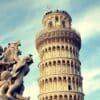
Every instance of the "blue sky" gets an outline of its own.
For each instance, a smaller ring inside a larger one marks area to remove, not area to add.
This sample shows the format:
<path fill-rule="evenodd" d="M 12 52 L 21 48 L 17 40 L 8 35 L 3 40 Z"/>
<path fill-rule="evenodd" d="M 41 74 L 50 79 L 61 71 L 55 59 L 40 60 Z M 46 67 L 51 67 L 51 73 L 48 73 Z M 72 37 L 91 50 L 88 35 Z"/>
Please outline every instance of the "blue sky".
<path fill-rule="evenodd" d="M 31 52 L 33 54 L 34 64 L 32 64 L 30 73 L 25 78 L 25 90 L 24 95 L 27 96 L 31 95 L 31 100 L 38 100 L 37 97 L 38 93 L 39 93 L 37 80 L 38 78 L 38 68 L 37 66 L 39 62 L 39 58 L 35 48 L 35 39 L 36 33 L 42 30 L 42 20 L 43 16 L 47 11 L 52 10 L 57 10 L 55 9 L 63 10 L 67 11 L 72 17 L 73 21 L 72 22 L 72 27 L 76 29 L 81 34 L 82 40 L 82 47 L 80 53 L 80 59 L 82 63 L 82 75 L 84 79 L 84 86 L 85 100 L 92 100 L 97 99 L 95 100 L 100 100 L 100 27 L 100 0 L 0 0 L 0 45 L 7 46 L 7 42 L 12 42 L 18 40 L 20 40 L 22 44 L 21 49 L 23 52 L 23 56 L 27 55 Z"/>

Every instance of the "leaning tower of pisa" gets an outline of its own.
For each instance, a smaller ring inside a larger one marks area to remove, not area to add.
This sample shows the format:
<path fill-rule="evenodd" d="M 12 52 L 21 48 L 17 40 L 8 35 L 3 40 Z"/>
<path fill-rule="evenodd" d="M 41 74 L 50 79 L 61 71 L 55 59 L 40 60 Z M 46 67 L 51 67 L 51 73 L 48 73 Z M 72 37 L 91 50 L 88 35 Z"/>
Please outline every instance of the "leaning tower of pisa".
<path fill-rule="evenodd" d="M 72 18 L 71 17 L 67 12 L 63 11 L 55 10 L 57 11 L 51 11 L 46 13 L 43 18 L 42 22 L 44 27 L 42 31 L 37 34 L 36 43 L 36 47 L 40 57 L 40 62 L 38 66 L 39 70 L 39 77 L 38 81 L 40 90 L 40 94 L 39 95 L 38 100 L 84 100 L 84 96 L 82 86 L 82 81 L 83 79 L 81 75 L 81 67 L 80 69 L 81 63 L 79 59 L 79 51 L 81 47 L 81 38 L 79 34 L 71 27 Z"/>

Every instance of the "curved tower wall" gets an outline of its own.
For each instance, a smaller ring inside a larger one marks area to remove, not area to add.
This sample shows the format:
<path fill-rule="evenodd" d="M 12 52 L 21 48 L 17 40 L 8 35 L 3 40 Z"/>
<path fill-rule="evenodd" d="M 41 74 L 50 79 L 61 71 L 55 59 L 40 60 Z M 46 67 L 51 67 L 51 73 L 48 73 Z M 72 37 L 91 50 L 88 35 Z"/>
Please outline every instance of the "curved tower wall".
<path fill-rule="evenodd" d="M 82 86 L 82 81 L 83 79 L 81 75 L 81 70 L 80 65 L 81 67 L 81 63 L 79 60 L 79 51 L 81 47 L 81 40 L 80 36 L 76 31 L 71 28 L 71 24 L 72 20 L 70 15 L 67 12 L 63 11 L 57 11 L 59 10 L 53 12 L 49 12 L 45 14 L 43 19 L 42 22 L 44 26 L 44 28 L 41 32 L 37 34 L 36 43 L 36 47 L 38 51 L 40 57 L 39 70 L 39 79 L 38 81 L 40 90 L 39 99 L 40 100 L 84 100 L 84 96 Z"/>

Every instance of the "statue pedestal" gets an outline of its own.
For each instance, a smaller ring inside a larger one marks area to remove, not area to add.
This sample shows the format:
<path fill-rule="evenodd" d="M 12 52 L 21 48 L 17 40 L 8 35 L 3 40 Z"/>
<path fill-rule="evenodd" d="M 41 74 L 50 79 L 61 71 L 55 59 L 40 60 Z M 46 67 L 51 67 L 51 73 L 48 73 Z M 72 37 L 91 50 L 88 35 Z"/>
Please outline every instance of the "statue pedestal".
<path fill-rule="evenodd" d="M 12 98 L 14 97 L 10 98 L 6 97 L 8 96 L 0 96 L 0 100 L 19 100 L 17 99 Z"/>
<path fill-rule="evenodd" d="M 0 100 L 10 100 L 8 97 L 4 96 L 0 96 Z"/>

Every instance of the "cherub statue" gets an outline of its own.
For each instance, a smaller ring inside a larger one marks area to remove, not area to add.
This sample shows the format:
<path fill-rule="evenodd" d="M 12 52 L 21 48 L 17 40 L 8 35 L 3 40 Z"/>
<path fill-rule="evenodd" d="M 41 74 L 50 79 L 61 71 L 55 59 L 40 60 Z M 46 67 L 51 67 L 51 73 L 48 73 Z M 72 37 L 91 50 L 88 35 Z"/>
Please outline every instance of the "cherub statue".
<path fill-rule="evenodd" d="M 16 65 L 13 71 L 13 75 L 12 78 L 13 82 L 9 87 L 8 92 L 7 90 L 7 95 L 9 98 L 13 98 L 12 97 L 17 95 L 16 91 L 17 91 L 19 87 L 23 84 L 23 80 L 24 76 L 26 76 L 29 71 L 29 65 L 33 63 L 33 61 L 31 55 L 29 55 L 29 56 L 24 58 L 23 60 L 19 60 Z"/>
<path fill-rule="evenodd" d="M 24 58 L 25 59 L 21 59 L 20 60 L 19 55 L 21 55 L 21 52 L 18 47 L 21 45 L 19 41 L 18 41 L 14 43 L 10 43 L 7 45 L 9 46 L 3 49 L 0 45 L 0 69 L 1 67 L 0 72 L 0 100 L 29 100 L 29 97 L 24 97 L 22 96 L 24 89 L 23 79 L 25 75 L 26 76 L 27 75 L 30 69 L 29 66 L 33 63 L 32 56 L 33 55 L 30 55 Z M 11 70 L 8 69 L 11 68 Z"/>

